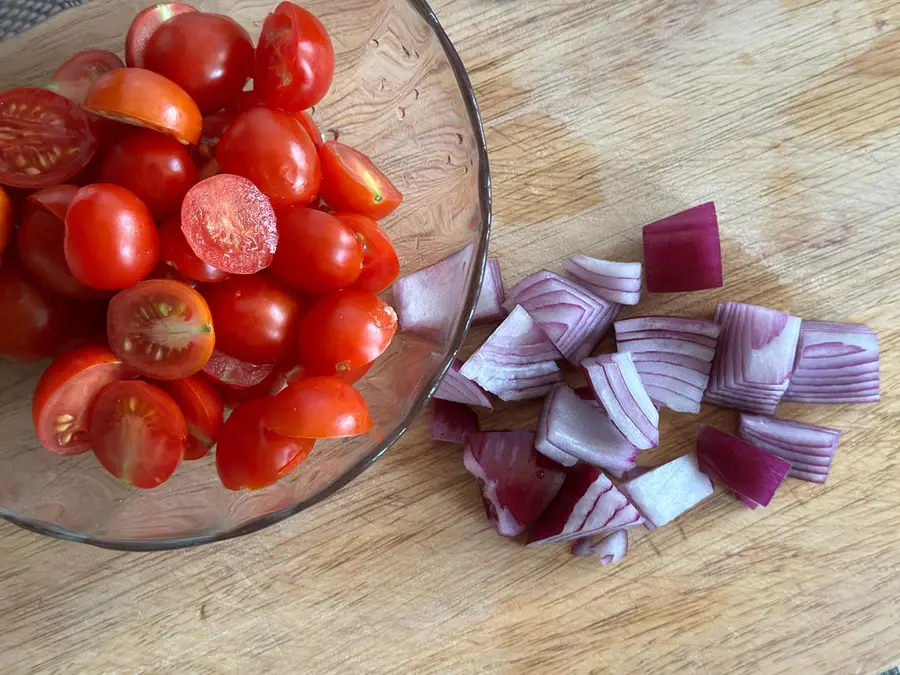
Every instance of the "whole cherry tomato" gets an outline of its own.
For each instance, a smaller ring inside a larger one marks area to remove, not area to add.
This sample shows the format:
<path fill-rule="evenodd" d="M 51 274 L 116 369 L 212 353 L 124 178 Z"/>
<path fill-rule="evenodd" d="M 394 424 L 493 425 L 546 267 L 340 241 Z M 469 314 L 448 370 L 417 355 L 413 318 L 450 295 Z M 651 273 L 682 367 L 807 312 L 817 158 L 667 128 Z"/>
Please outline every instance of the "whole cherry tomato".
<path fill-rule="evenodd" d="M 398 255 L 390 239 L 384 230 L 372 219 L 361 215 L 343 212 L 331 214 L 354 231 L 362 246 L 363 254 L 363 269 L 354 287 L 378 294 L 393 284 L 399 276 L 400 264 Z"/>
<path fill-rule="evenodd" d="M 375 165 L 369 157 L 351 147 L 335 141 L 326 141 L 320 150 L 322 181 L 320 192 L 322 199 L 335 211 L 347 211 L 379 220 L 389 215 L 399 206 L 403 199 L 402 195 L 391 182 Z"/>
<path fill-rule="evenodd" d="M 197 282 L 214 283 L 224 281 L 229 275 L 208 265 L 196 256 L 185 238 L 181 228 L 181 220 L 180 215 L 174 215 L 167 219 L 159 226 L 158 231 L 160 242 L 160 260 L 172 267 L 185 277 Z"/>
<path fill-rule="evenodd" d="M 367 433 L 373 426 L 371 415 L 363 398 L 353 386 L 336 377 L 310 377 L 288 387 L 272 399 L 264 416 L 265 428 L 292 438 L 332 438 L 352 436 Z"/>
<path fill-rule="evenodd" d="M 73 276 L 66 261 L 64 249 L 65 230 L 64 221 L 48 211 L 39 208 L 30 210 L 22 220 L 17 237 L 17 249 L 21 262 L 35 281 L 45 288 L 57 294 L 74 299 L 89 299 L 97 297 L 103 293 L 84 285 Z"/>
<path fill-rule="evenodd" d="M 19 261 L 7 254 L 0 262 L 0 355 L 16 361 L 33 361 L 53 355 L 64 338 L 70 322 L 70 316 L 62 300 L 34 282 L 26 274 Z"/>

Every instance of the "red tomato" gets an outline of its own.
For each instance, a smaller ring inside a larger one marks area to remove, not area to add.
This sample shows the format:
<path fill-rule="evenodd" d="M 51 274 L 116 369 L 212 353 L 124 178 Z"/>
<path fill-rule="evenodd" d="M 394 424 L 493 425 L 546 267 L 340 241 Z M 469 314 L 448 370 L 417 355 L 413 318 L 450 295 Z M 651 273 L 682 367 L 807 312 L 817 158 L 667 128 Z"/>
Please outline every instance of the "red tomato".
<path fill-rule="evenodd" d="M 269 486 L 288 474 L 307 458 L 313 447 L 315 440 L 307 439 L 287 438 L 274 433 L 263 427 L 262 420 L 272 399 L 264 398 L 248 402 L 235 409 L 224 425 L 216 451 L 216 463 L 219 476 L 223 486 L 230 490 L 248 489 L 253 490 Z"/>
<path fill-rule="evenodd" d="M 216 160 L 225 172 L 243 176 L 251 180 L 277 206 L 306 205 L 316 198 L 321 181 L 321 171 L 315 146 L 308 134 L 294 116 L 280 111 L 261 107 L 254 107 L 238 115 L 224 133 L 216 151 Z"/>
<path fill-rule="evenodd" d="M 314 106 L 325 96 L 333 80 L 335 65 L 333 46 L 325 28 L 313 14 L 290 2 L 282 2 L 265 20 L 257 49 L 254 83 L 255 90 L 267 105 L 290 112 L 297 112 Z"/>
<path fill-rule="evenodd" d="M 14 226 L 15 216 L 13 203 L 6 191 L 0 185 L 0 255 L 1 257 L 9 242 L 12 236 Z"/>
<path fill-rule="evenodd" d="M 272 274 L 292 288 L 302 293 L 319 295 L 350 286 L 356 282 L 363 268 L 363 251 L 360 242 L 351 228 L 329 214 L 313 209 L 295 207 L 280 212 L 278 218 L 280 244 L 275 254 L 271 268 Z"/>
<path fill-rule="evenodd" d="M 53 453 L 66 456 L 76 455 L 90 450 L 91 441 L 88 431 L 88 412 L 97 393 L 109 383 L 128 377 L 128 370 L 116 356 L 105 347 L 88 346 L 74 350 L 54 360 L 41 377 L 34 391 L 32 407 L 34 425 L 39 440 L 44 447 Z"/>
<path fill-rule="evenodd" d="M 95 298 L 102 293 L 79 282 L 72 274 L 67 263 L 64 250 L 65 227 L 63 221 L 48 211 L 37 209 L 30 212 L 22 221 L 17 238 L 17 248 L 20 260 L 33 279 L 45 288 L 59 295 L 75 299 L 86 299 Z"/>
<path fill-rule="evenodd" d="M 197 170 L 187 149 L 172 137 L 144 129 L 137 129 L 124 137 L 107 152 L 100 169 L 99 182 L 115 184 L 127 188 L 143 201 L 157 221 L 179 211 L 184 196 L 197 180 Z"/>
<path fill-rule="evenodd" d="M 218 391 L 226 407 L 233 408 L 246 402 L 274 395 L 278 393 L 288 385 L 285 374 L 274 369 L 264 380 L 257 385 L 251 387 L 239 388 L 222 385 L 218 385 Z"/>
<path fill-rule="evenodd" d="M 194 281 L 209 283 L 217 283 L 229 278 L 229 275 L 208 265 L 198 258 L 187 242 L 182 231 L 180 215 L 173 215 L 162 223 L 158 229 L 160 244 L 160 260 L 174 268 L 182 275 Z"/>
<path fill-rule="evenodd" d="M 203 369 L 203 374 L 217 384 L 239 389 L 245 389 L 259 385 L 271 375 L 275 368 L 276 363 L 256 364 L 243 361 L 218 350 L 214 350 L 212 355 Z"/>
<path fill-rule="evenodd" d="M 400 205 L 403 199 L 402 195 L 391 182 L 374 164 L 370 158 L 349 146 L 333 141 L 326 141 L 320 151 L 320 157 L 322 174 L 321 197 L 334 211 L 348 211 L 379 220 L 389 215 Z"/>
<path fill-rule="evenodd" d="M 42 189 L 31 194 L 26 197 L 23 210 L 25 215 L 37 210 L 42 210 L 51 214 L 61 221 L 64 221 L 67 211 L 79 188 L 73 185 L 63 184 Z"/>
<path fill-rule="evenodd" d="M 220 174 L 200 182 L 187 193 L 182 205 L 182 230 L 191 248 L 199 258 L 209 265 L 229 274 L 255 274 L 270 265 L 278 243 L 277 221 L 271 202 L 252 182 L 243 177 L 227 174 Z"/>
<path fill-rule="evenodd" d="M 202 116 L 196 104 L 184 90 L 172 81 L 154 72 L 138 68 L 123 68 L 107 72 L 97 78 L 85 97 L 83 104 L 85 110 L 100 116 L 153 130 L 170 135 L 183 144 L 195 145 L 199 140 L 202 127 Z"/>
<path fill-rule="evenodd" d="M 371 292 L 355 289 L 349 289 L 336 292 L 321 299 L 311 308 L 301 322 L 299 332 L 299 352 L 301 365 L 312 375 L 335 375 L 356 370 L 370 364 L 382 354 L 390 344 L 397 329 L 397 316 L 395 311 Z"/>
<path fill-rule="evenodd" d="M 374 364 L 370 363 L 358 369 L 343 372 L 334 376 L 343 381 L 349 384 L 354 384 L 363 378 L 369 371 Z M 300 364 L 295 364 L 294 367 L 285 371 L 284 376 L 285 381 L 287 385 L 295 384 L 305 379 L 312 377 L 319 377 L 309 374 Z"/>
<path fill-rule="evenodd" d="M 221 283 L 206 287 L 205 292 L 214 324 L 218 326 L 216 347 L 233 357 L 253 363 L 266 363 L 278 361 L 288 355 L 295 348 L 297 327 L 305 307 L 284 287 L 277 281 L 265 275 L 241 276 L 232 277 Z"/>
<path fill-rule="evenodd" d="M 159 258 L 159 244 L 157 230 L 151 214 L 142 201 L 130 191 L 120 186 L 100 183 L 81 188 L 75 196 L 67 212 L 65 220 L 65 257 L 73 276 L 82 283 L 94 289 L 113 290 L 129 287 L 150 275 Z"/>
<path fill-rule="evenodd" d="M 184 459 L 193 460 L 205 457 L 218 439 L 223 422 L 224 408 L 222 400 L 216 392 L 214 387 L 198 375 L 187 378 L 166 382 L 159 385 L 173 397 L 184 415 L 189 436 Z"/>
<path fill-rule="evenodd" d="M 400 272 L 400 264 L 398 256 L 390 239 L 383 229 L 373 219 L 356 214 L 336 212 L 333 216 L 352 229 L 362 244 L 363 254 L 363 270 L 353 287 L 379 294 L 396 281 Z"/>
<path fill-rule="evenodd" d="M 159 279 L 177 281 L 186 285 L 192 288 L 196 288 L 199 283 L 183 275 L 168 263 L 164 262 L 159 262 L 148 277 L 149 280 L 155 279 Z"/>
<path fill-rule="evenodd" d="M 204 118 L 201 137 L 197 146 L 191 153 L 196 166 L 202 173 L 211 164 L 215 162 L 216 151 L 222 135 L 231 123 L 236 114 L 232 109 L 224 109 Z"/>
<path fill-rule="evenodd" d="M 70 316 L 62 300 L 28 278 L 20 262 L 10 255 L 6 255 L 0 263 L 0 355 L 16 361 L 33 361 L 53 355 L 62 342 L 69 327 Z"/>
<path fill-rule="evenodd" d="M 110 302 L 107 320 L 107 334 L 112 351 L 127 364 L 145 376 L 162 380 L 173 380 L 187 377 L 200 371 L 208 361 L 215 345 L 215 332 L 207 303 L 199 293 L 185 284 L 169 280 L 147 280 L 119 293 Z"/>
<path fill-rule="evenodd" d="M 42 89 L 25 88 L 5 91 L 0 96 L 0 184 L 16 187 L 33 189 L 45 187 L 64 182 L 82 170 L 90 161 L 97 149 L 97 141 L 92 132 L 87 116 L 79 106 L 61 95 Z"/>
<path fill-rule="evenodd" d="M 318 151 L 324 143 L 324 139 L 317 125 L 309 113 L 302 111 L 295 114 L 296 119 L 299 121 L 313 142 Z"/>
<path fill-rule="evenodd" d="M 349 384 L 336 377 L 310 377 L 290 386 L 272 399 L 264 418 L 265 427 L 277 433 L 293 438 L 312 438 L 316 439 L 346 437 L 367 433 L 373 426 L 372 418 L 361 394 Z"/>
<path fill-rule="evenodd" d="M 91 408 L 89 429 L 94 453 L 105 469 L 118 478 L 136 487 L 147 489 L 159 486 L 172 475 L 183 457 L 188 437 L 184 416 L 171 396 L 157 387 L 141 381 L 118 381 L 107 385 L 98 393 Z"/>
<path fill-rule="evenodd" d="M 49 88 L 80 105 L 94 81 L 101 75 L 111 70 L 126 67 L 117 55 L 109 51 L 103 50 L 87 50 L 78 53 L 63 64 L 53 75 Z"/>
<path fill-rule="evenodd" d="M 184 3 L 174 2 L 160 4 L 145 9 L 138 14 L 131 24 L 126 39 L 126 62 L 129 67 L 145 68 L 144 58 L 147 46 L 151 38 L 159 26 L 170 19 L 180 14 L 198 11 L 193 7 Z"/>

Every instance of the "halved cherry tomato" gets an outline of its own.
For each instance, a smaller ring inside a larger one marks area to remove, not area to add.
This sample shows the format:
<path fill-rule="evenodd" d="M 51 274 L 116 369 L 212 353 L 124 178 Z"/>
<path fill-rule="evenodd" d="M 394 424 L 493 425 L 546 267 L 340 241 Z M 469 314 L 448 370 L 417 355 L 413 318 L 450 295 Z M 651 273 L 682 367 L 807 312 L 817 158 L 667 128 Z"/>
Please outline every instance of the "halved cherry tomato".
<path fill-rule="evenodd" d="M 173 380 L 187 377 L 200 371 L 208 361 L 215 345 L 215 332 L 207 303 L 199 293 L 185 284 L 168 280 L 147 280 L 119 293 L 110 301 L 107 323 L 108 338 L 112 351 L 127 364 L 143 375 L 160 380 Z"/>
<path fill-rule="evenodd" d="M 394 283 L 399 276 L 400 262 L 394 246 L 385 231 L 372 219 L 361 215 L 343 212 L 331 214 L 353 230 L 361 242 L 364 254 L 362 272 L 353 287 L 379 294 Z"/>
<path fill-rule="evenodd" d="M 12 255 L 5 255 L 0 263 L 0 355 L 16 361 L 33 361 L 53 355 L 65 337 L 71 316 L 62 299 L 46 290 L 28 277 L 20 262 Z"/>
<path fill-rule="evenodd" d="M 324 139 L 320 130 L 310 114 L 304 111 L 302 111 L 295 114 L 296 119 L 301 123 L 317 149 L 321 148 L 324 143 Z"/>
<path fill-rule="evenodd" d="M 64 250 L 65 228 L 63 220 L 50 212 L 37 208 L 28 212 L 21 223 L 17 238 L 17 250 L 22 263 L 34 280 L 47 289 L 62 296 L 75 299 L 86 299 L 97 298 L 102 292 L 84 285 L 73 276 L 67 263 Z"/>
<path fill-rule="evenodd" d="M 216 151 L 222 136 L 237 114 L 231 109 L 224 109 L 204 118 L 201 136 L 197 146 L 191 153 L 196 166 L 201 173 L 215 160 Z"/>
<path fill-rule="evenodd" d="M 239 275 L 204 289 L 214 324 L 218 326 L 216 347 L 234 357 L 253 363 L 266 363 L 278 361 L 293 351 L 296 343 L 297 329 L 305 307 L 281 283 L 266 275 L 243 276 Z"/>
<path fill-rule="evenodd" d="M 48 212 L 60 220 L 64 221 L 67 211 L 79 188 L 74 185 L 62 184 L 39 190 L 27 196 L 24 201 L 23 210 L 25 216 L 36 210 L 42 210 Z"/>
<path fill-rule="evenodd" d="M 211 384 L 197 375 L 186 378 L 160 383 L 159 386 L 172 396 L 180 408 L 184 416 L 189 436 L 184 459 L 191 460 L 200 459 L 208 454 L 209 450 L 217 442 L 223 422 L 224 408 L 222 400 Z"/>
<path fill-rule="evenodd" d="M 176 2 L 167 2 L 150 7 L 140 12 L 133 21 L 129 29 L 126 39 L 126 62 L 129 67 L 145 68 L 145 53 L 148 43 L 158 27 L 170 19 L 181 14 L 199 11 L 187 4 Z"/>
<path fill-rule="evenodd" d="M 94 453 L 105 469 L 118 478 L 136 487 L 147 489 L 159 486 L 171 477 L 184 455 L 188 436 L 184 416 L 173 398 L 161 389 L 142 381 L 118 381 L 107 385 L 98 393 L 91 408 L 90 419 L 90 436 Z"/>
<path fill-rule="evenodd" d="M 271 375 L 275 368 L 276 363 L 257 364 L 246 362 L 229 355 L 219 350 L 214 350 L 203 369 L 203 374 L 218 384 L 239 389 L 245 389 L 259 385 Z"/>
<path fill-rule="evenodd" d="M 310 108 L 320 101 L 326 94 L 332 82 L 335 68 L 334 50 L 329 36 L 325 28 L 315 16 L 292 2 L 282 2 L 265 20 L 256 53 L 254 88 L 266 105 L 293 113 Z"/>
<path fill-rule="evenodd" d="M 402 203 L 403 196 L 390 181 L 375 165 L 369 157 L 351 147 L 336 141 L 326 141 L 319 152 L 323 177 L 320 193 L 323 200 L 335 211 L 348 211 L 379 220 L 389 215 Z"/>
<path fill-rule="evenodd" d="M 254 47 L 248 32 L 231 18 L 223 15 L 203 12 L 188 12 L 176 16 L 160 25 L 149 40 L 144 53 L 145 67 L 161 74 L 178 84 L 194 99 L 203 114 L 215 112 L 231 104 L 253 73 L 254 61 Z"/>
<path fill-rule="evenodd" d="M 264 427 L 277 433 L 293 438 L 312 438 L 317 439 L 346 437 L 367 433 L 373 426 L 372 419 L 364 399 L 353 386 L 335 377 L 310 377 L 290 386 L 272 399 L 264 416 Z"/>
<path fill-rule="evenodd" d="M 180 215 L 173 215 L 162 223 L 158 229 L 160 244 L 160 260 L 171 266 L 182 275 L 194 281 L 209 283 L 221 282 L 229 278 L 229 275 L 208 265 L 198 258 L 187 242 L 182 231 Z"/>
<path fill-rule="evenodd" d="M 90 161 L 97 149 L 97 141 L 91 129 L 87 115 L 79 106 L 63 96 L 45 89 L 24 88 L 2 92 L 0 98 L 0 184 L 23 188 L 36 189 L 64 182 L 82 170 Z"/>
<path fill-rule="evenodd" d="M 237 116 L 222 136 L 216 152 L 216 160 L 225 172 L 243 176 L 249 179 L 278 207 L 310 204 L 317 195 L 321 180 L 318 153 L 308 133 L 294 116 L 280 111 L 261 107 L 253 107 Z"/>
<path fill-rule="evenodd" d="M 62 95 L 80 105 L 94 81 L 102 74 L 114 69 L 126 67 L 121 59 L 114 53 L 106 50 L 87 50 L 78 53 L 62 64 L 52 77 L 49 89 Z"/>
<path fill-rule="evenodd" d="M 196 104 L 184 90 L 172 81 L 155 72 L 138 68 L 121 68 L 106 73 L 97 78 L 85 97 L 83 104 L 85 110 L 103 117 L 150 129 L 173 136 L 180 143 L 194 145 L 199 141 L 202 125 L 202 116 Z"/>
<path fill-rule="evenodd" d="M 0 185 L 0 255 L 2 255 L 8 244 L 11 239 L 14 227 L 15 215 L 13 203 L 6 191 Z"/>
<path fill-rule="evenodd" d="M 397 329 L 398 319 L 395 311 L 371 292 L 355 289 L 348 289 L 333 293 L 319 300 L 307 313 L 301 322 L 299 332 L 299 350 L 300 362 L 311 375 L 334 375 L 359 369 L 373 362 L 388 348 Z"/>
<path fill-rule="evenodd" d="M 111 351 L 105 347 L 87 346 L 69 352 L 54 360 L 41 377 L 34 391 L 32 407 L 34 425 L 40 442 L 47 449 L 55 454 L 67 456 L 75 455 L 88 451 L 91 445 L 88 427 L 88 412 L 97 393 L 109 383 L 129 377 L 129 371 Z"/>
<path fill-rule="evenodd" d="M 157 221 L 179 211 L 183 199 L 188 190 L 197 182 L 197 170 L 187 149 L 170 136 L 145 129 L 135 129 L 108 150 L 101 165 L 98 182 L 115 184 L 127 188 L 143 201 Z"/>
<path fill-rule="evenodd" d="M 272 274 L 292 288 L 302 293 L 319 295 L 351 286 L 357 281 L 363 268 L 363 251 L 360 241 L 350 227 L 331 215 L 310 208 L 295 207 L 278 212 L 279 242 L 271 267 Z"/>
<path fill-rule="evenodd" d="M 67 212 L 65 220 L 65 257 L 74 278 L 93 289 L 115 290 L 129 287 L 148 276 L 158 261 L 159 245 L 157 230 L 151 214 L 142 201 L 130 191 L 120 186 L 100 183 L 84 187 L 77 192 Z"/>
<path fill-rule="evenodd" d="M 255 274 L 270 265 L 278 243 L 277 222 L 275 212 L 268 198 L 248 179 L 231 174 L 219 174 L 198 183 L 187 194 L 182 205 L 182 230 L 191 248 L 199 258 L 212 267 L 231 274 Z"/>
<path fill-rule="evenodd" d="M 267 487 L 287 475 L 306 459 L 314 445 L 314 440 L 309 439 L 287 438 L 274 433 L 263 426 L 262 420 L 272 399 L 264 398 L 248 402 L 237 407 L 225 423 L 216 451 L 216 463 L 219 476 L 223 486 L 230 490 L 248 489 L 253 490 Z"/>

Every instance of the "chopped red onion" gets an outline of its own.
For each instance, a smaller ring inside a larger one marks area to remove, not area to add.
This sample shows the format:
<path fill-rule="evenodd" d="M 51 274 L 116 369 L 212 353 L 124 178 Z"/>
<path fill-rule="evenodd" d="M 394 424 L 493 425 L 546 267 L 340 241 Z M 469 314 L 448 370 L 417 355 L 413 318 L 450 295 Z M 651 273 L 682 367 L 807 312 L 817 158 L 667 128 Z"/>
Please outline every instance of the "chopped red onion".
<path fill-rule="evenodd" d="M 721 253 L 718 226 L 714 203 L 708 202 L 643 227 L 644 263 L 648 292 L 678 292 L 717 288 L 723 286 Z"/>
<path fill-rule="evenodd" d="M 618 485 L 620 491 L 634 504 L 645 519 L 648 529 L 655 529 L 668 523 L 714 493 L 714 486 L 709 477 L 700 471 L 695 454 L 689 453 L 683 456 L 646 472 Z"/>
<path fill-rule="evenodd" d="M 659 440 L 658 424 L 659 416 L 642 383 L 630 353 L 622 353 L 601 355 L 582 362 L 588 381 L 596 397 L 602 404 L 612 422 L 629 442 L 639 449 L 647 449 L 658 446 Z"/>
<path fill-rule="evenodd" d="M 802 321 L 796 359 L 790 383 L 783 400 L 808 403 L 841 403 L 876 402 L 880 400 L 879 349 L 877 337 L 867 326 L 860 324 Z"/>
<path fill-rule="evenodd" d="M 436 440 L 462 444 L 468 434 L 477 433 L 481 431 L 477 414 L 470 408 L 463 404 L 439 399 L 435 399 L 433 403 L 433 415 L 431 431 L 431 439 Z"/>
<path fill-rule="evenodd" d="M 825 483 L 839 440 L 840 432 L 834 429 L 803 423 L 742 414 L 739 432 L 740 438 L 788 462 L 791 466 L 788 476 L 819 483 Z"/>
<path fill-rule="evenodd" d="M 697 455 L 700 468 L 712 478 L 730 488 L 737 494 L 762 506 L 767 506 L 791 468 L 790 463 L 745 441 L 708 426 L 702 424 L 697 442 Z"/>
<path fill-rule="evenodd" d="M 434 398 L 482 407 L 492 408 L 492 403 L 489 394 L 482 389 L 479 385 L 465 377 L 460 372 L 463 364 L 459 359 L 455 359 L 434 394 Z"/>
<path fill-rule="evenodd" d="M 571 547 L 571 554 L 579 556 L 597 556 L 604 567 L 619 561 L 626 555 L 628 539 L 627 530 L 621 529 L 610 534 L 595 544 L 592 544 L 592 539 L 588 537 L 577 539 Z"/>
<path fill-rule="evenodd" d="M 593 391 L 590 386 L 585 386 L 574 389 L 575 393 L 591 407 L 602 411 L 603 409 L 602 405 L 596 398 Z"/>
<path fill-rule="evenodd" d="M 637 525 L 643 522 L 637 510 L 600 470 L 587 464 L 579 464 L 569 470 L 562 488 L 556 497 L 536 522 L 530 531 L 527 546 L 531 547 L 549 543 L 561 542 L 595 535 Z"/>
<path fill-rule="evenodd" d="M 576 255 L 562 262 L 563 269 L 574 279 L 597 296 L 611 302 L 623 305 L 637 305 L 640 299 L 642 279 L 642 263 L 625 263 L 602 260 L 582 255 Z"/>
<path fill-rule="evenodd" d="M 467 435 L 464 440 L 464 463 L 467 470 L 477 478 L 487 516 L 499 533 L 504 536 L 517 536 L 533 524 L 558 494 L 566 478 L 565 468 L 534 450 L 534 434 L 523 431 L 502 431 Z"/>
<path fill-rule="evenodd" d="M 591 353 L 618 315 L 621 305 L 608 302 L 569 280 L 547 270 L 542 270 L 528 276 L 510 289 L 504 306 L 508 311 L 518 304 L 526 310 L 567 360 L 576 365 Z"/>

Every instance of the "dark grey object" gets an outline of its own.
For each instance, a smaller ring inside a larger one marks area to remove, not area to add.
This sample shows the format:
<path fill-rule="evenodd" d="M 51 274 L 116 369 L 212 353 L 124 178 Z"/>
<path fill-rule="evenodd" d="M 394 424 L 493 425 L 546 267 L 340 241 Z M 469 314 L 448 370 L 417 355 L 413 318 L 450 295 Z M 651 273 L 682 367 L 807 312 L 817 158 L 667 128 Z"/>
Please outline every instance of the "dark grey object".
<path fill-rule="evenodd" d="M 62 10 L 84 4 L 89 0 L 0 0 L 0 39 L 4 39 L 24 31 L 45 20 Z"/>

